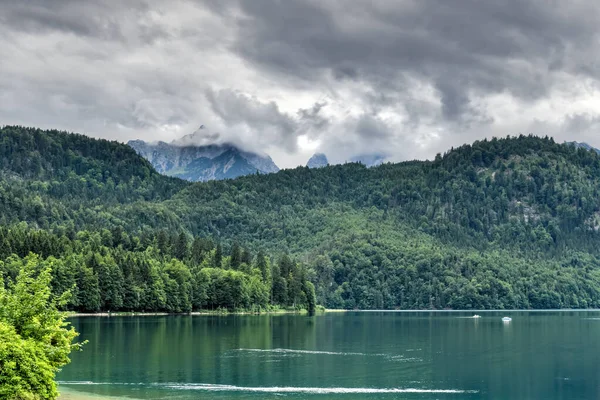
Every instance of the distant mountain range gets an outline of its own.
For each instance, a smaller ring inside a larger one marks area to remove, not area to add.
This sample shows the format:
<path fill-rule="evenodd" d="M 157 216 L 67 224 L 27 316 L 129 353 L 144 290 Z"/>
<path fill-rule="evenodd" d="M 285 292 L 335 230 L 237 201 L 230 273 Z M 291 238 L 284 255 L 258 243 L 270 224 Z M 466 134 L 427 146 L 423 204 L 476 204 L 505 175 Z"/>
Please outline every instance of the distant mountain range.
<path fill-rule="evenodd" d="M 581 148 L 588 150 L 592 150 L 599 154 L 600 154 L 600 149 L 593 147 L 590 145 L 584 142 L 579 142 L 573 141 L 571 142 L 565 142 L 565 144 L 571 145 L 576 147 Z"/>
<path fill-rule="evenodd" d="M 245 151 L 230 143 L 201 145 L 207 137 L 201 135 L 205 126 L 201 126 L 198 131 L 168 143 L 163 141 L 153 142 L 147 142 L 143 140 L 131 140 L 127 144 L 141 156 L 150 162 L 158 173 L 195 182 L 203 181 L 230 179 L 257 173 L 265 174 L 278 172 L 279 168 L 273 161 L 269 155 Z M 356 155 L 347 161 L 361 163 L 368 167 L 372 167 L 382 164 L 388 156 L 379 153 Z M 308 168 L 319 168 L 328 166 L 330 163 L 326 155 L 322 153 L 315 153 L 306 164 Z"/>
<path fill-rule="evenodd" d="M 363 154 L 352 157 L 347 161 L 354 163 L 360 163 L 368 167 L 373 167 L 381 164 L 386 161 L 387 156 L 379 153 L 375 153 L 371 154 Z M 306 166 L 310 168 L 319 168 L 324 167 L 330 164 L 326 155 L 322 153 L 315 153 L 307 162 Z"/>
<path fill-rule="evenodd" d="M 180 178 L 191 181 L 204 181 L 230 179 L 246 175 L 258 173 L 266 174 L 280 171 L 277 166 L 268 155 L 261 155 L 252 152 L 244 151 L 231 144 L 214 144 L 202 146 L 193 145 L 193 135 L 189 135 L 170 143 L 160 141 L 156 143 L 149 143 L 142 140 L 133 140 L 128 142 L 129 146 L 152 164 L 157 171 L 163 174 Z"/>

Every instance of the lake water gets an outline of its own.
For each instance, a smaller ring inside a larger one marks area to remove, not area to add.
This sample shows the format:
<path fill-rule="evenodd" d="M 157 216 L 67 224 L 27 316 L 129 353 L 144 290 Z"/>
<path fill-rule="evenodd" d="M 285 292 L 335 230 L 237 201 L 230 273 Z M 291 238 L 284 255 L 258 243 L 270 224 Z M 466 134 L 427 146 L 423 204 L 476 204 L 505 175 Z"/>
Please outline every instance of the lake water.
<path fill-rule="evenodd" d="M 290 315 L 252 316 L 198 316 L 84 317 L 71 320 L 83 339 L 90 340 L 83 352 L 73 354 L 71 363 L 57 376 L 64 390 L 120 397 L 148 399 L 340 399 L 583 399 L 600 398 L 600 312 L 549 311 L 545 312 L 479 312 L 481 319 L 468 318 L 473 312 L 364 312 L 330 313 L 315 317 Z M 512 322 L 503 324 L 501 317 L 511 315 Z"/>

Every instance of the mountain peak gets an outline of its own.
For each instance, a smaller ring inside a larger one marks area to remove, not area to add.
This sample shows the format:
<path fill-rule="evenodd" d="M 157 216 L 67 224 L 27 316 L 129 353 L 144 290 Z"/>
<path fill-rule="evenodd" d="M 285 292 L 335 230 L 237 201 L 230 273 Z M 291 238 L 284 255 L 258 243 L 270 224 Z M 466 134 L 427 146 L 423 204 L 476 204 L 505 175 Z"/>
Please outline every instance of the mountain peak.
<path fill-rule="evenodd" d="M 565 144 L 577 147 L 578 148 L 582 148 L 588 150 L 592 150 L 599 154 L 600 154 L 600 149 L 594 147 L 585 142 L 582 142 L 573 141 L 569 142 L 565 142 Z"/>
<path fill-rule="evenodd" d="M 321 153 L 315 153 L 308 161 L 306 165 L 309 168 L 319 168 L 327 166 L 329 162 L 325 154 Z"/>
<path fill-rule="evenodd" d="M 211 139 L 218 139 L 219 134 L 205 134 L 203 125 L 197 131 L 168 143 L 163 142 L 153 143 L 148 143 L 142 140 L 132 140 L 127 143 L 140 155 L 148 160 L 154 167 L 160 173 L 192 181 L 203 181 L 228 179 L 255 173 L 273 173 L 280 170 L 269 156 L 245 151 L 230 143 L 209 143 Z"/>

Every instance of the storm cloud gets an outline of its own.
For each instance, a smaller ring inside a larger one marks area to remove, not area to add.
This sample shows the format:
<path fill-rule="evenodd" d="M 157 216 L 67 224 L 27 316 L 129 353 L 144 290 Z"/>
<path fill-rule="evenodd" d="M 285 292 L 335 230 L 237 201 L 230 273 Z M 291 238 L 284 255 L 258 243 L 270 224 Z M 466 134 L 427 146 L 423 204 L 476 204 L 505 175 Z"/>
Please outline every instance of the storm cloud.
<path fill-rule="evenodd" d="M 333 162 L 341 162 L 361 153 L 387 154 L 392 161 L 433 157 L 435 153 L 479 138 L 524 133 L 554 136 L 558 140 L 577 140 L 600 146 L 600 27 L 600 3 L 593 1 L 571 1 L 503 0 L 491 2 L 472 0 L 418 0 L 362 2 L 295 0 L 129 2 L 56 0 L 52 1 L 0 1 L 0 123 L 65 129 L 112 139 L 172 140 L 193 132 L 203 123 L 214 140 L 234 142 L 245 148 L 269 152 L 279 165 L 286 167 L 304 163 L 313 151 L 325 152 Z"/>

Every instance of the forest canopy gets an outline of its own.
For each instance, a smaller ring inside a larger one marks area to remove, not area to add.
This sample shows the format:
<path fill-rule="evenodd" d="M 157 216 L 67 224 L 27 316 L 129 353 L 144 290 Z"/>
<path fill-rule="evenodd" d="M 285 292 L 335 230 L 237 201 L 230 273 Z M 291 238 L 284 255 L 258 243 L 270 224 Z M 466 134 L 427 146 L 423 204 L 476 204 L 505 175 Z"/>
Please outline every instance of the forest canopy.
<path fill-rule="evenodd" d="M 483 140 L 441 153 L 432 161 L 413 161 L 368 168 L 355 163 L 312 169 L 301 167 L 267 175 L 252 175 L 233 180 L 193 183 L 158 175 L 149 163 L 123 144 L 63 132 L 8 126 L 0 129 L 0 256 L 6 283 L 14 278 L 17 267 L 33 253 L 52 270 L 55 294 L 74 286 L 74 294 L 67 308 L 78 310 L 159 310 L 177 312 L 210 309 L 266 309 L 273 306 L 307 308 L 316 302 L 332 308 L 396 309 L 543 308 L 583 308 L 600 306 L 599 242 L 600 216 L 600 156 L 594 152 L 554 142 L 550 137 L 521 136 Z"/>

